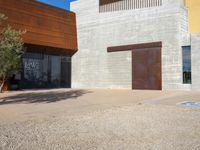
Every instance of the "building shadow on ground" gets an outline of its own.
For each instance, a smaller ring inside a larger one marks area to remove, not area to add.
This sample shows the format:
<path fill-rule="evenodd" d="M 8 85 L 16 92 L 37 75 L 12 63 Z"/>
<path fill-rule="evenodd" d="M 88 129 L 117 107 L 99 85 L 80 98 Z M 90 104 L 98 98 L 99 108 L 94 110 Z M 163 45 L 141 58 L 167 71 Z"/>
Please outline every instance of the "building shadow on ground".
<path fill-rule="evenodd" d="M 84 95 L 88 93 L 91 93 L 91 91 L 85 90 L 67 90 L 65 91 L 53 91 L 37 92 L 33 92 L 23 93 L 17 94 L 13 96 L 1 97 L 0 100 L 0 105 L 13 104 L 19 104 L 36 103 L 52 103 L 60 101 L 62 101 L 71 99 L 75 99 Z"/>

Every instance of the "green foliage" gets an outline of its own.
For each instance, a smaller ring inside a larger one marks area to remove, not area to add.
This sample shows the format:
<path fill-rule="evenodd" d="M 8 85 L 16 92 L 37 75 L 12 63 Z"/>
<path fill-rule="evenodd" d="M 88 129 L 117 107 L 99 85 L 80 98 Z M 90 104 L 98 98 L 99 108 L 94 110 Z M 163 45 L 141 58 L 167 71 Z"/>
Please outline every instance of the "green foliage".
<path fill-rule="evenodd" d="M 15 72 L 19 70 L 21 66 L 21 59 L 24 52 L 23 44 L 24 45 L 21 35 L 24 33 L 20 31 L 17 31 L 11 27 L 9 26 L 5 28 L 0 32 L 0 79 L 4 81 L 8 78 Z M 6 19 L 6 17 L 5 16 L 0 14 L 0 21 Z"/>

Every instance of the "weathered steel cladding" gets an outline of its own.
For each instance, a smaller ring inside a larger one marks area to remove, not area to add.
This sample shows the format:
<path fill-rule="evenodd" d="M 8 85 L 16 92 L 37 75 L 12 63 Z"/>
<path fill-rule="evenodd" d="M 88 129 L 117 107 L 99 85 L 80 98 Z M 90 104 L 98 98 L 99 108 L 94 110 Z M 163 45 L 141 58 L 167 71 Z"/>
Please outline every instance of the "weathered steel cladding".
<path fill-rule="evenodd" d="M 99 4 L 101 5 L 105 5 L 111 3 L 119 1 L 123 1 L 121 0 L 99 0 Z"/>
<path fill-rule="evenodd" d="M 124 51 L 137 49 L 152 48 L 158 47 L 162 47 L 162 42 L 160 41 L 157 42 L 145 43 L 132 44 L 128 45 L 114 46 L 108 47 L 107 50 L 109 52 Z"/>
<path fill-rule="evenodd" d="M 148 48 L 144 49 L 132 50 L 132 89 L 137 89 L 156 90 L 162 90 L 162 83 L 161 64 L 161 48 Z"/>
<path fill-rule="evenodd" d="M 25 30 L 27 31 L 23 38 L 26 44 L 30 44 L 46 46 L 59 48 L 64 49 L 74 54 L 77 50 L 77 39 L 76 22 L 76 18 L 75 13 L 62 9 L 61 9 L 41 3 L 34 0 L 0 0 L 0 13 L 4 14 L 9 18 L 0 26 L 3 27 L 9 25 L 16 29 Z"/>

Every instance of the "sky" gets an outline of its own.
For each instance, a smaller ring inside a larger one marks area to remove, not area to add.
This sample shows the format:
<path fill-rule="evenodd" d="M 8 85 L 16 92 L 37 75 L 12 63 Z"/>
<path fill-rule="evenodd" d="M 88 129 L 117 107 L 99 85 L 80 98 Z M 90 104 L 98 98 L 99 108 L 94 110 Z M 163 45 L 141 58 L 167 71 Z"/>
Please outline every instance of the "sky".
<path fill-rule="evenodd" d="M 49 4 L 50 5 L 51 5 L 65 9 L 70 10 L 70 1 L 75 1 L 73 0 L 38 0 L 38 1 Z"/>

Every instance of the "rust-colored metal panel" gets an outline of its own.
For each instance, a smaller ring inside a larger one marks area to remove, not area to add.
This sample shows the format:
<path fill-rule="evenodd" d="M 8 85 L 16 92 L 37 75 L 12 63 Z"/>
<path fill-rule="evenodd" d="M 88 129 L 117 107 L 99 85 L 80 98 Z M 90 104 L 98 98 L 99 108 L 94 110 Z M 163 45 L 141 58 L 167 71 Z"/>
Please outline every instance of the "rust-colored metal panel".
<path fill-rule="evenodd" d="M 161 48 L 148 48 L 144 49 L 132 50 L 132 88 L 134 89 L 138 89 L 157 90 L 161 90 L 162 88 L 162 84 L 161 65 Z"/>
<path fill-rule="evenodd" d="M 121 0 L 99 0 L 100 7 L 102 5 L 104 5 L 115 2 L 119 1 L 123 1 Z"/>
<path fill-rule="evenodd" d="M 126 51 L 138 49 L 147 48 L 151 48 L 162 47 L 162 42 L 160 41 L 156 42 L 144 43 L 134 44 L 126 45 L 116 46 L 108 47 L 107 50 L 109 52 L 125 51 Z"/>
<path fill-rule="evenodd" d="M 28 32 L 23 36 L 25 43 L 30 44 L 46 46 L 59 48 L 64 49 L 67 51 L 71 51 L 71 53 L 75 53 L 77 50 L 77 39 L 76 22 L 76 18 L 75 13 L 48 5 L 38 2 L 34 0 L 0 0 L 0 13 L 5 14 L 8 18 L 0 27 L 1 28 L 7 26 L 8 24 L 16 29 L 25 30 Z"/>

